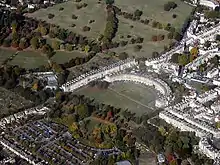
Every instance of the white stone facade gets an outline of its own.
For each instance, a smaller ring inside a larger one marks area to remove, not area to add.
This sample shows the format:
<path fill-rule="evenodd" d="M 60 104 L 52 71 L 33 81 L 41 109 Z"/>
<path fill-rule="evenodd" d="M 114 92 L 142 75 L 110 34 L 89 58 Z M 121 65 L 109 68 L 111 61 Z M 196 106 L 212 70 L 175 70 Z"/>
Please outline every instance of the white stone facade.
<path fill-rule="evenodd" d="M 140 74 L 116 74 L 118 75 L 108 76 L 103 80 L 110 82 L 121 81 L 130 81 L 139 83 L 143 84 L 147 86 L 152 86 L 161 93 L 162 97 L 158 98 L 155 103 L 156 107 L 160 107 L 160 108 L 168 106 L 169 102 L 170 101 L 172 96 L 172 92 L 168 85 L 163 81 L 157 78 L 154 78 L 146 75 Z"/>
<path fill-rule="evenodd" d="M 218 93 L 216 90 L 212 90 L 198 96 L 196 100 L 194 99 L 188 99 L 176 105 L 165 108 L 165 111 L 160 112 L 159 117 L 163 119 L 167 122 L 180 129 L 184 131 L 192 131 L 196 133 L 196 135 L 200 137 L 205 136 L 208 134 L 212 134 L 215 137 L 220 138 L 220 131 L 216 128 L 215 123 L 215 117 L 217 116 L 215 112 L 212 110 L 204 106 L 203 104 L 208 101 L 216 99 L 218 97 Z"/>
<path fill-rule="evenodd" d="M 213 144 L 210 144 L 208 140 L 210 140 L 206 137 L 202 137 L 200 140 L 199 144 L 199 148 L 202 153 L 203 153 L 211 159 L 216 159 L 220 158 L 220 150 L 216 149 L 211 145 Z"/>
<path fill-rule="evenodd" d="M 97 70 L 93 70 L 90 72 L 82 75 L 72 80 L 61 86 L 61 89 L 66 92 L 70 92 L 75 90 L 79 88 L 88 84 L 88 83 L 98 79 L 101 79 L 109 75 L 111 75 L 118 72 L 125 70 L 125 69 L 133 67 L 138 65 L 138 62 L 133 59 L 126 59 L 128 60 L 120 61 L 117 63 L 113 64 L 109 66 L 107 66 Z"/>

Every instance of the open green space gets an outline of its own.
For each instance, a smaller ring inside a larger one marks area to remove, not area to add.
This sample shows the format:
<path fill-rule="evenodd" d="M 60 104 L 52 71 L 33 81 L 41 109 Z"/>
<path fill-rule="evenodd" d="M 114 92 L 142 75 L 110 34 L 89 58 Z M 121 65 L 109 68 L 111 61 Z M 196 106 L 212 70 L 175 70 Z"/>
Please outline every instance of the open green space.
<path fill-rule="evenodd" d="M 59 64 L 61 64 L 67 62 L 72 59 L 78 57 L 83 57 L 86 55 L 81 52 L 77 51 L 68 52 L 64 51 L 56 51 L 55 55 L 54 55 L 51 59 Z"/>
<path fill-rule="evenodd" d="M 154 28 L 152 26 L 152 22 L 155 21 L 160 23 L 164 26 L 169 23 L 178 30 L 180 30 L 186 19 L 189 15 L 192 10 L 192 7 L 188 5 L 181 1 L 173 1 L 177 4 L 176 8 L 169 11 L 164 11 L 164 4 L 170 0 L 146 0 L 148 1 L 140 0 L 135 1 L 129 0 L 122 0 L 118 1 L 115 1 L 115 5 L 125 11 L 130 13 L 134 13 L 136 9 L 143 11 L 143 13 L 140 19 L 143 20 L 147 19 L 150 21 L 148 25 L 143 24 L 138 21 L 134 21 L 129 19 L 126 19 L 122 16 L 118 16 L 119 22 L 118 30 L 117 35 L 115 39 L 117 41 L 123 40 L 128 41 L 127 36 L 129 35 L 133 37 L 143 37 L 144 41 L 142 45 L 142 48 L 140 52 L 134 52 L 134 45 L 128 45 L 124 47 L 114 49 L 117 53 L 126 52 L 131 56 L 140 57 L 151 57 L 153 52 L 160 52 L 164 50 L 164 46 L 170 45 L 168 44 L 173 40 L 169 40 L 167 37 L 168 32 L 162 29 Z M 157 36 L 161 34 L 165 36 L 165 38 L 163 41 L 159 41 L 153 42 L 151 37 L 155 35 Z M 172 18 L 173 13 L 177 15 L 177 18 Z"/>
<path fill-rule="evenodd" d="M 154 104 L 155 106 L 155 102 L 156 96 L 157 98 L 156 91 L 152 88 L 143 86 L 143 85 L 131 83 L 117 83 L 113 85 L 111 85 L 108 89 L 104 90 L 101 90 L 96 88 L 86 87 L 79 89 L 76 93 L 84 95 L 88 97 L 95 98 L 95 100 L 102 102 L 106 104 L 112 105 L 116 107 L 119 107 L 123 109 L 127 109 L 137 114 L 137 116 L 140 116 L 147 113 L 154 111 L 155 109 Z"/>
<path fill-rule="evenodd" d="M 44 56 L 41 54 L 37 52 L 29 51 L 21 51 L 23 52 L 19 52 L 18 55 L 16 55 L 14 59 L 7 64 L 16 65 L 26 68 L 36 68 L 42 65 L 44 65 L 48 63 L 47 58 L 48 57 Z"/>
<path fill-rule="evenodd" d="M 178 5 L 177 6 L 176 8 L 169 11 L 164 11 L 164 4 L 165 4 L 171 0 L 134 0 L 136 1 L 128 0 L 121 0 L 119 1 L 115 1 L 115 5 L 122 9 L 124 11 L 131 12 L 129 13 L 134 13 L 135 10 L 138 9 L 143 11 L 143 16 L 142 14 L 141 19 L 145 19 L 146 18 L 151 20 L 151 19 L 165 24 L 170 23 L 175 27 L 177 28 L 181 28 L 183 23 L 185 20 L 189 15 L 192 10 L 193 7 L 187 4 L 182 1 L 178 0 L 179 1 L 172 1 L 174 2 Z M 177 15 L 177 18 L 175 19 L 172 18 L 173 13 Z"/>
<path fill-rule="evenodd" d="M 0 63 L 1 63 L 8 58 L 10 58 L 10 56 L 11 56 L 17 51 L 5 49 L 0 49 Z"/>
<path fill-rule="evenodd" d="M 55 5 L 46 9 L 41 9 L 33 13 L 29 14 L 28 15 L 28 16 L 47 21 L 47 22 L 59 25 L 61 27 L 78 33 L 89 37 L 96 38 L 104 31 L 105 25 L 106 14 L 105 9 L 105 3 L 103 0 L 99 5 L 98 0 L 83 0 L 80 2 L 75 2 L 75 0 L 70 0 L 70 1 Z M 80 4 L 84 3 L 88 4 L 87 7 L 84 7 L 80 9 L 76 9 L 76 4 Z M 84 26 L 88 26 L 92 29 L 91 30 L 87 32 L 83 32 L 82 29 Z M 49 20 L 48 16 L 49 13 L 54 14 L 54 18 L 50 19 Z M 72 19 L 72 14 L 73 14 L 79 18 L 76 19 Z M 91 20 L 95 20 L 95 22 L 91 23 L 88 22 Z M 77 25 L 75 27 L 71 27 L 72 23 L 73 24 Z M 61 6 L 65 10 L 60 11 Z"/>

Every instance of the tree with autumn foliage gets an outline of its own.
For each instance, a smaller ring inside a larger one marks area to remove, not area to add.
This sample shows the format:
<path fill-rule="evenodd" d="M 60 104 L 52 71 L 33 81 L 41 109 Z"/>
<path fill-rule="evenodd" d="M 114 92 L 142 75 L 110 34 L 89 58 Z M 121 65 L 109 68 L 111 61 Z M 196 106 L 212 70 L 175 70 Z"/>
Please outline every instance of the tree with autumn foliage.
<path fill-rule="evenodd" d="M 197 47 L 193 47 L 190 51 L 190 54 L 196 58 L 198 56 L 199 52 L 199 51 Z"/>

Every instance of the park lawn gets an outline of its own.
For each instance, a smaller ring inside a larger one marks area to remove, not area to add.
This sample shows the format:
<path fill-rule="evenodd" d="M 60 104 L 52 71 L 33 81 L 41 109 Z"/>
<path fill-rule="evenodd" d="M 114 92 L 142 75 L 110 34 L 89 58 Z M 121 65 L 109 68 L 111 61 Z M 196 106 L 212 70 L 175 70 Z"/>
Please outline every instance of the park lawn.
<path fill-rule="evenodd" d="M 126 11 L 132 13 L 137 9 L 142 10 L 143 12 L 143 16 L 142 14 L 141 19 L 146 19 L 144 18 L 151 20 L 151 19 L 165 24 L 170 23 L 175 27 L 177 28 L 181 28 L 183 23 L 185 20 L 189 15 L 193 8 L 193 7 L 179 0 L 177 1 L 173 1 L 177 4 L 177 8 L 174 9 L 169 11 L 164 11 L 164 4 L 165 4 L 171 0 L 134 0 L 136 1 L 130 0 L 121 0 L 119 1 L 115 1 L 115 5 L 122 9 L 122 11 Z M 177 15 L 177 18 L 175 19 L 172 18 L 173 13 Z"/>
<path fill-rule="evenodd" d="M 103 90 L 98 89 L 96 88 L 86 87 L 82 88 L 75 92 L 78 94 L 84 95 L 88 97 L 95 98 L 96 101 L 106 104 L 112 105 L 123 109 L 127 109 L 134 113 L 138 116 L 152 112 L 155 108 L 155 102 L 157 95 L 155 90 L 149 87 L 146 87 L 139 84 L 129 83 L 118 83 L 109 87 L 109 89 Z"/>
<path fill-rule="evenodd" d="M 12 61 L 9 62 L 9 64 L 13 65 L 17 65 L 21 67 L 29 69 L 34 68 L 36 68 L 40 66 L 48 64 L 47 57 L 42 55 L 41 53 L 30 51 L 21 51 L 23 52 L 19 52 Z"/>
<path fill-rule="evenodd" d="M 83 52 L 75 51 L 69 52 L 63 51 L 59 50 L 61 51 L 56 51 L 55 55 L 51 58 L 52 60 L 59 64 L 62 64 L 71 60 L 72 59 L 76 58 L 77 57 L 85 57 L 85 54 L 81 53 Z"/>
<path fill-rule="evenodd" d="M 179 6 L 173 10 L 169 11 L 164 11 L 164 4 L 170 0 L 139 0 L 135 1 L 129 0 L 122 0 L 118 1 L 115 1 L 115 5 L 122 9 L 122 10 L 133 14 L 135 10 L 138 9 L 143 11 L 143 15 L 141 17 L 142 20 L 148 19 L 150 21 L 148 25 L 143 24 L 138 21 L 134 21 L 129 19 L 126 19 L 122 16 L 118 16 L 119 22 L 118 30 L 117 35 L 114 40 L 117 41 L 127 41 L 131 40 L 127 38 L 127 34 L 135 38 L 138 37 L 143 37 L 144 39 L 142 46 L 141 52 L 134 52 L 134 45 L 128 45 L 124 47 L 114 49 L 115 52 L 119 53 L 123 52 L 127 52 L 131 57 L 135 56 L 136 57 L 140 57 L 151 58 L 153 52 L 161 52 L 164 50 L 164 46 L 167 46 L 173 40 L 169 40 L 167 37 L 168 32 L 162 29 L 152 28 L 152 22 L 155 21 L 160 22 L 163 26 L 167 25 L 167 23 L 172 23 L 170 24 L 178 30 L 181 29 L 184 22 L 189 15 L 192 10 L 192 7 L 180 1 L 174 1 Z M 165 39 L 162 41 L 152 42 L 152 35 L 160 35 L 158 34 L 164 35 Z M 176 19 L 173 19 L 172 16 L 174 14 L 178 15 Z M 130 27 L 133 26 L 133 28 Z"/>
<path fill-rule="evenodd" d="M 98 0 L 83 0 L 80 2 L 75 2 L 75 0 L 68 0 L 70 1 L 59 4 L 53 6 L 46 9 L 41 9 L 33 13 L 29 14 L 27 14 L 27 16 L 36 18 L 38 19 L 47 21 L 49 23 L 56 24 L 63 28 L 68 29 L 79 34 L 96 39 L 99 35 L 101 33 L 103 33 L 105 26 L 106 13 L 105 10 L 105 5 L 104 1 L 99 3 L 98 5 Z M 78 11 L 76 8 L 76 4 L 81 4 L 83 3 L 87 3 L 88 5 L 87 7 L 79 9 Z M 85 26 L 88 26 L 92 29 L 88 32 L 83 32 L 81 28 Z M 51 19 L 48 19 L 48 14 L 50 13 L 55 15 L 55 17 Z M 72 19 L 72 14 L 76 15 L 79 19 Z M 95 22 L 90 24 L 89 25 L 89 20 L 95 20 Z M 59 11 L 59 10 L 62 6 L 64 9 L 63 11 Z M 70 27 L 73 23 L 77 26 L 74 27 Z"/>
<path fill-rule="evenodd" d="M 11 56 L 17 51 L 6 49 L 2 48 L 4 49 L 0 49 L 0 63 L 1 63 L 8 58 L 10 58 L 10 56 Z"/>

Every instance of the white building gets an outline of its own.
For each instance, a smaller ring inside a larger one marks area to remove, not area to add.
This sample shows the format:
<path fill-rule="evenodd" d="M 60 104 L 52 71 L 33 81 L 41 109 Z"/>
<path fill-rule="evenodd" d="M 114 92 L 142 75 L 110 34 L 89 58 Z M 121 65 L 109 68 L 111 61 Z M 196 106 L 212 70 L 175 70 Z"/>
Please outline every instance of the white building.
<path fill-rule="evenodd" d="M 217 68 L 215 68 L 211 70 L 207 73 L 207 77 L 209 78 L 213 78 L 219 75 L 219 69 Z"/>
<path fill-rule="evenodd" d="M 124 70 L 128 68 L 130 68 L 134 67 L 138 65 L 138 62 L 133 59 L 127 59 L 123 61 L 120 61 L 109 66 L 107 66 L 97 70 L 93 70 L 88 73 L 81 75 L 61 86 L 61 90 L 62 88 L 65 92 L 69 92 L 77 89 L 88 84 L 90 82 L 94 81 L 98 79 L 101 79 L 109 75 L 111 75 L 115 73 L 117 73 Z"/>
<path fill-rule="evenodd" d="M 204 136 L 207 134 L 211 134 L 216 137 L 220 138 L 220 130 L 218 130 L 215 126 L 215 122 L 214 120 L 216 115 L 212 112 L 214 111 L 202 105 L 208 101 L 215 99 L 218 95 L 217 91 L 213 90 L 211 90 L 197 97 L 197 101 L 194 99 L 187 100 L 173 106 L 172 106 L 165 108 L 165 111 L 162 111 L 159 115 L 159 117 L 163 119 L 167 122 L 179 128 L 184 131 L 191 131 L 195 132 L 199 137 Z"/>

